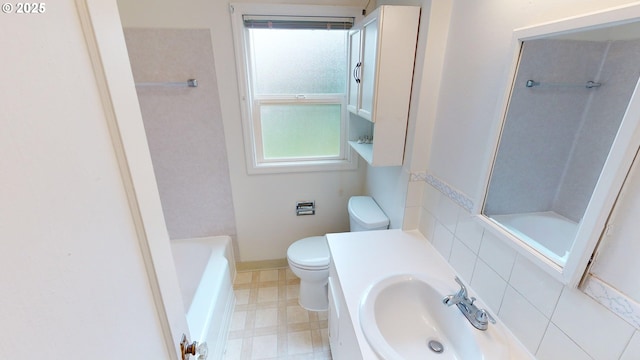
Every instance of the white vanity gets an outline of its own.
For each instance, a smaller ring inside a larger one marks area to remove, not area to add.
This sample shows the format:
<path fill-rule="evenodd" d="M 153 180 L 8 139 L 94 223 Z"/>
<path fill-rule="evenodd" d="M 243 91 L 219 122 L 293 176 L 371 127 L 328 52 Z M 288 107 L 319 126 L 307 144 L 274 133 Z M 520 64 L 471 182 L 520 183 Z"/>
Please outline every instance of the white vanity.
<path fill-rule="evenodd" d="M 371 346 L 361 324 L 361 305 L 373 285 L 396 278 L 400 275 L 410 274 L 430 279 L 438 290 L 438 299 L 457 292 L 459 288 L 454 279 L 456 275 L 454 271 L 425 238 L 417 231 L 386 230 L 380 231 L 327 234 L 331 257 L 329 287 L 329 337 L 333 359 L 340 360 L 369 359 L 380 359 L 381 346 L 387 346 L 382 342 L 374 342 L 376 349 Z M 477 354 L 478 360 L 487 355 L 492 359 L 534 359 L 497 318 L 497 324 L 489 324 L 489 329 L 485 331 L 476 330 L 455 307 L 448 307 L 439 300 L 430 305 L 429 312 L 448 312 L 446 324 L 437 325 L 432 330 L 448 344 L 454 344 L 444 348 L 444 353 L 428 352 L 428 338 L 416 345 L 424 348 L 425 356 L 419 358 L 456 359 L 455 353 L 464 353 L 464 360 L 476 358 L 468 354 Z M 461 339 L 446 339 L 452 333 L 468 336 L 462 341 L 455 341 Z M 367 334 L 371 333 L 372 321 L 364 321 Z M 469 349 L 459 349 L 459 344 L 474 343 Z M 455 322 L 453 332 L 446 328 L 451 327 L 451 322 Z M 398 331 L 406 331 L 399 323 Z M 475 295 L 474 289 L 469 289 L 470 295 Z M 407 311 L 400 306 L 397 312 Z M 475 302 L 483 306 L 483 302 L 479 299 Z M 392 355 L 384 358 L 392 359 L 397 358 Z M 399 355 L 398 359 L 408 357 Z M 408 297 L 400 297 L 404 301 Z"/>

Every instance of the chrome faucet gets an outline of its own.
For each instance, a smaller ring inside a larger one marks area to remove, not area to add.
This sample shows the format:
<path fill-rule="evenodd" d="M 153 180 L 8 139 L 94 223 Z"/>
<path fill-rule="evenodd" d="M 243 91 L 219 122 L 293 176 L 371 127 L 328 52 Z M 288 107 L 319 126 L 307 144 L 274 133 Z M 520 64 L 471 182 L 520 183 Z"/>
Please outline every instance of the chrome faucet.
<path fill-rule="evenodd" d="M 484 331 L 488 328 L 488 323 L 496 324 L 495 320 L 485 309 L 479 309 L 473 302 L 477 299 L 474 297 L 469 298 L 467 294 L 467 289 L 460 279 L 456 275 L 455 280 L 461 287 L 459 291 L 455 294 L 445 296 L 443 299 L 443 303 L 448 306 L 456 305 L 471 324 L 478 329 Z"/>

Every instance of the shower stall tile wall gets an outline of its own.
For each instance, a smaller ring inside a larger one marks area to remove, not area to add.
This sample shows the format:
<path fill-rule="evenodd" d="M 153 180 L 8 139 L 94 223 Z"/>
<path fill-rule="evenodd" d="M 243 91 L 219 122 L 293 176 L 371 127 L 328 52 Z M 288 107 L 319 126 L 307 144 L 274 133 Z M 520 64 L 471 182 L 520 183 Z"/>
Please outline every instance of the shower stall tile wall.
<path fill-rule="evenodd" d="M 184 82 L 188 79 L 197 79 L 199 87 L 153 86 L 137 87 L 137 91 L 166 222 L 171 239 L 182 239 L 221 235 L 235 236 L 236 231 L 226 148 L 214 62 L 210 29 L 154 29 L 126 28 L 125 35 L 135 82 Z"/>

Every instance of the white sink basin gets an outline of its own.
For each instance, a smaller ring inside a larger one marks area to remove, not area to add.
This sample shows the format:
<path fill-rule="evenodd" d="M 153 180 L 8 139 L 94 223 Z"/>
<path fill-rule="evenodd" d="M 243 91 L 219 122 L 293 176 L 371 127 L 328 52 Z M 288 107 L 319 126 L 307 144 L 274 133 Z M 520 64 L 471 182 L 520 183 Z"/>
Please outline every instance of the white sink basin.
<path fill-rule="evenodd" d="M 443 296 L 457 292 L 456 284 L 453 280 L 446 282 L 418 274 L 392 275 L 372 285 L 362 301 L 359 314 L 361 328 L 370 346 L 381 358 L 386 360 L 399 359 L 410 360 L 415 359 L 462 360 L 485 359 L 489 360 L 508 359 L 509 352 L 502 331 L 493 324 L 485 331 L 476 330 L 468 321 L 456 306 L 447 306 L 442 303 Z"/>

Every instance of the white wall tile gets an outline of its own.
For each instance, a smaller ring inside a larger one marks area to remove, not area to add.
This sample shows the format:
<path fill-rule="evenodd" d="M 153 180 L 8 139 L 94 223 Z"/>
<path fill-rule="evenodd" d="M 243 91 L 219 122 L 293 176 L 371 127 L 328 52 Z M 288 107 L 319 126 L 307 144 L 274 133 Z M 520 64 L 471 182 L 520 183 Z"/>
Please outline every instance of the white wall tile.
<path fill-rule="evenodd" d="M 484 228 L 474 219 L 475 215 L 470 215 L 463 211 L 460 211 L 456 228 L 455 235 L 460 240 L 472 251 L 476 254 L 479 252 L 481 242 L 484 231 Z"/>
<path fill-rule="evenodd" d="M 588 355 L 575 343 L 571 339 L 552 323 L 551 322 L 545 334 L 536 356 L 537 360 L 555 360 L 559 359 L 576 360 L 591 360 L 592 358 Z"/>
<path fill-rule="evenodd" d="M 423 209 L 420 207 L 408 207 L 404 209 L 404 214 L 402 228 L 404 230 L 414 230 L 419 228 L 420 217 L 420 213 Z"/>
<path fill-rule="evenodd" d="M 437 221 L 436 224 L 433 239 L 433 243 L 434 247 L 438 250 L 443 257 L 448 260 L 450 256 L 453 243 L 454 236 L 441 222 Z"/>
<path fill-rule="evenodd" d="M 509 283 L 516 290 L 521 294 L 548 318 L 552 317 L 553 311 L 562 291 L 563 285 L 522 256 L 518 256 L 515 262 Z"/>
<path fill-rule="evenodd" d="M 420 217 L 419 221 L 418 228 L 425 238 L 431 242 L 433 242 L 436 223 L 437 221 L 430 211 L 422 208 L 420 213 Z"/>
<path fill-rule="evenodd" d="M 634 332 L 634 328 L 626 322 L 578 290 L 565 287 L 563 291 L 551 321 L 596 360 L 619 359 Z"/>
<path fill-rule="evenodd" d="M 517 255 L 515 250 L 486 230 L 483 235 L 482 242 L 479 252 L 480 259 L 482 259 L 504 279 L 508 281 Z"/>
<path fill-rule="evenodd" d="M 463 243 L 459 239 L 454 238 L 453 246 L 451 252 L 449 262 L 462 278 L 468 280 L 472 278 L 473 272 L 477 258 L 477 256 Z"/>
<path fill-rule="evenodd" d="M 436 209 L 434 213 L 436 217 L 451 233 L 455 233 L 459 212 L 464 211 L 455 203 L 447 197 L 443 195 L 441 195 L 437 204 L 436 205 Z"/>
<path fill-rule="evenodd" d="M 470 294 L 478 297 L 496 314 L 500 308 L 507 284 L 505 280 L 503 279 L 481 259 L 477 259 L 471 283 L 472 288 L 477 292 L 477 295 Z"/>
<path fill-rule="evenodd" d="M 440 198 L 444 195 L 440 192 L 431 185 L 425 183 L 423 188 L 422 199 L 422 206 L 427 210 L 434 214 L 437 209 L 437 205 L 440 201 Z"/>
<path fill-rule="evenodd" d="M 425 186 L 432 187 L 428 185 L 423 181 L 410 181 L 408 184 L 405 207 L 411 207 L 420 206 L 423 199 L 423 194 Z"/>
<path fill-rule="evenodd" d="M 505 324 L 518 338 L 531 353 L 535 353 L 545 333 L 549 320 L 521 295 L 510 286 L 507 286 L 504 298 L 498 315 Z"/>
<path fill-rule="evenodd" d="M 640 359 L 640 332 L 636 331 L 633 336 L 630 342 L 627 346 L 620 360 L 635 360 Z"/>

